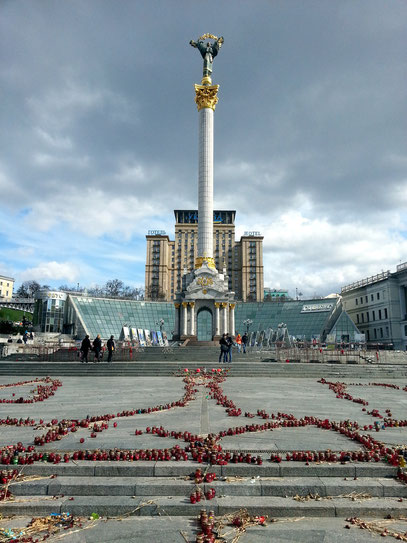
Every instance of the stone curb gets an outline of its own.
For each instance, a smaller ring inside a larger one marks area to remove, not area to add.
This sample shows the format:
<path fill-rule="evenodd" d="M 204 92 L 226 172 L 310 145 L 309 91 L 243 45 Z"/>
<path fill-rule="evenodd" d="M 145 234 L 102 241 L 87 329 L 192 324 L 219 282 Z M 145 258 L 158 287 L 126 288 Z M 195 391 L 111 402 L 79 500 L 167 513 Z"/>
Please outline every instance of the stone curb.
<path fill-rule="evenodd" d="M 313 494 L 321 497 L 347 495 L 351 493 L 360 494 L 368 494 L 373 497 L 407 497 L 407 486 L 393 479 L 383 479 L 361 478 L 357 480 L 331 477 L 325 478 L 314 477 L 300 478 L 277 478 L 270 479 L 255 479 L 232 482 L 215 480 L 211 483 L 204 483 L 200 486 L 205 492 L 210 488 L 215 488 L 218 496 L 258 496 L 281 497 Z M 14 496 L 56 496 L 61 494 L 68 496 L 189 496 L 196 487 L 194 481 L 177 480 L 169 478 L 131 477 L 57 477 L 59 478 L 17 483 L 11 483 L 10 490 Z"/>
<path fill-rule="evenodd" d="M 162 477 L 187 476 L 193 474 L 198 467 L 203 472 L 215 472 L 217 476 L 268 477 L 395 477 L 397 473 L 397 467 L 381 464 L 316 464 L 305 465 L 305 463 L 295 462 L 285 462 L 278 464 L 267 462 L 260 466 L 241 463 L 222 466 L 195 463 L 191 462 L 156 462 L 150 461 L 128 462 L 124 461 L 116 462 L 102 462 L 82 461 L 77 464 L 58 464 L 38 463 L 24 466 L 22 472 L 26 475 L 46 475 L 115 477 Z"/>
<path fill-rule="evenodd" d="M 0 513 L 4 515 L 24 515 L 39 516 L 54 513 L 68 512 L 73 515 L 88 516 L 93 512 L 103 516 L 115 516 L 127 514 L 142 516 L 168 515 L 173 516 L 196 516 L 202 508 L 213 510 L 216 515 L 230 513 L 245 507 L 251 514 L 266 514 L 272 517 L 344 517 L 349 516 L 372 517 L 382 517 L 389 514 L 396 518 L 405 515 L 406 508 L 405 503 L 399 503 L 396 498 L 374 498 L 358 502 L 340 498 L 317 501 L 298 502 L 291 498 L 269 497 L 255 497 L 251 496 L 218 498 L 208 502 L 202 501 L 192 505 L 186 497 L 168 497 L 156 496 L 131 498 L 126 496 L 80 496 L 71 501 L 67 498 L 60 498 L 53 500 L 34 500 L 30 497 L 20 497 L 19 501 L 0 503 Z"/>

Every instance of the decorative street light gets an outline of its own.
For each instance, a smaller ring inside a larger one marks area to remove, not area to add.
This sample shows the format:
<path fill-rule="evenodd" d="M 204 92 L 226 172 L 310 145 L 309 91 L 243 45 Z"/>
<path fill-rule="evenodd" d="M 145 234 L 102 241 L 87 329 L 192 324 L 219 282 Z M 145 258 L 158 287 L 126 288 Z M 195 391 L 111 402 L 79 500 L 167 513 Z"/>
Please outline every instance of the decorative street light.
<path fill-rule="evenodd" d="M 163 318 L 160 319 L 154 323 L 157 325 L 159 325 L 161 334 L 163 331 L 163 329 L 165 322 Z"/>
<path fill-rule="evenodd" d="M 243 325 L 246 326 L 246 334 L 248 334 L 250 326 L 253 324 L 253 320 L 249 319 L 247 319 L 243 321 Z"/>

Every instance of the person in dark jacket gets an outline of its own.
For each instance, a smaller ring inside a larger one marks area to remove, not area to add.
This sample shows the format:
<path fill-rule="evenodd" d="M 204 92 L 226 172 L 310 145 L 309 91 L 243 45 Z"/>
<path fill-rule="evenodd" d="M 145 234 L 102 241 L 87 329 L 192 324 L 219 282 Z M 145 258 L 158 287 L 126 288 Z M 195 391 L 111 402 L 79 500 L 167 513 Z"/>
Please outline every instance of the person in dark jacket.
<path fill-rule="evenodd" d="M 82 341 L 80 349 L 81 353 L 81 362 L 84 363 L 88 363 L 88 353 L 91 347 L 91 343 L 89 337 L 89 335 L 86 335 L 84 339 Z"/>
<path fill-rule="evenodd" d="M 248 336 L 245 332 L 244 335 L 242 337 L 242 343 L 243 353 L 246 353 L 246 349 L 248 341 Z"/>
<path fill-rule="evenodd" d="M 232 337 L 228 334 L 226 336 L 227 346 L 228 344 L 227 358 L 227 362 L 232 363 L 232 347 L 234 346 L 234 342 Z"/>
<path fill-rule="evenodd" d="M 229 347 L 226 334 L 223 334 L 223 335 L 219 342 L 220 346 L 220 350 L 219 361 L 219 363 L 223 362 L 221 361 L 223 355 L 223 361 L 225 364 L 228 360 L 228 353 Z"/>
<path fill-rule="evenodd" d="M 115 346 L 114 337 L 112 334 L 110 338 L 107 342 L 108 355 L 108 359 L 107 361 L 108 363 L 112 361 L 112 357 L 114 350 L 115 352 Z"/>
<path fill-rule="evenodd" d="M 93 343 L 93 347 L 95 359 L 95 363 L 99 362 L 100 360 L 100 355 L 102 347 L 102 343 L 100 334 L 99 333 L 95 339 L 94 339 Z"/>

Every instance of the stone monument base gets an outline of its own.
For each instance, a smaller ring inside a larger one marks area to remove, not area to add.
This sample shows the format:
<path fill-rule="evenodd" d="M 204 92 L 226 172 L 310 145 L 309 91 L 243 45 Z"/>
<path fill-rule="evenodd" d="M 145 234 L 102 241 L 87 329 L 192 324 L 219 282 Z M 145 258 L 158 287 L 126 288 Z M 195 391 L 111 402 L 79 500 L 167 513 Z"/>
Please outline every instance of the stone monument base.
<path fill-rule="evenodd" d="M 186 283 L 184 291 L 178 293 L 175 303 L 176 313 L 175 330 L 173 335 L 175 339 L 184 340 L 191 337 L 196 341 L 218 341 L 224 332 L 235 336 L 235 312 L 234 292 L 228 290 L 228 277 L 225 269 L 223 275 L 204 261 L 201 266 L 193 272 L 185 275 Z M 205 325 L 205 334 L 202 332 Z"/>

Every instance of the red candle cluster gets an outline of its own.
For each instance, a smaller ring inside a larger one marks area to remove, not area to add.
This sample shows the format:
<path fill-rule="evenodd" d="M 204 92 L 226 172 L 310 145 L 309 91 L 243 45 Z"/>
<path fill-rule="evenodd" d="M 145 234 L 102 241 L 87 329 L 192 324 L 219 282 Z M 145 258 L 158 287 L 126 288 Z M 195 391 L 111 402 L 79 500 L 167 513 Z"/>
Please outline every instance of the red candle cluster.
<path fill-rule="evenodd" d="M 35 424 L 35 420 L 29 418 L 29 417 L 25 419 L 19 418 L 21 419 L 7 417 L 6 419 L 0 419 L 0 425 L 11 426 L 34 426 Z"/>
<path fill-rule="evenodd" d="M 197 535 L 196 539 L 196 543 L 215 543 L 216 535 L 213 531 L 215 526 L 215 516 L 214 511 L 210 511 L 207 514 L 206 510 L 202 509 L 199 516 L 198 523 L 200 531 Z"/>
<path fill-rule="evenodd" d="M 20 382 L 3 385 L 2 384 L 0 388 L 4 388 L 21 386 L 29 384 L 36 384 L 36 388 L 30 392 L 34 395 L 28 398 L 20 397 L 16 399 L 6 399 L 4 398 L 0 399 L 0 403 L 10 403 L 14 404 L 33 403 L 43 401 L 54 395 L 58 387 L 62 386 L 62 382 L 58 380 L 46 377 L 42 379 L 38 378 L 34 380 L 26 381 L 20 381 Z M 37 384 L 39 383 L 45 383 L 43 384 Z"/>
<path fill-rule="evenodd" d="M 317 381 L 322 384 L 328 384 L 329 388 L 335 392 L 337 398 L 344 399 L 357 403 L 364 405 L 368 405 L 368 401 L 361 398 L 355 398 L 350 394 L 346 392 L 347 385 L 342 382 L 331 382 L 326 380 L 323 378 Z"/>

